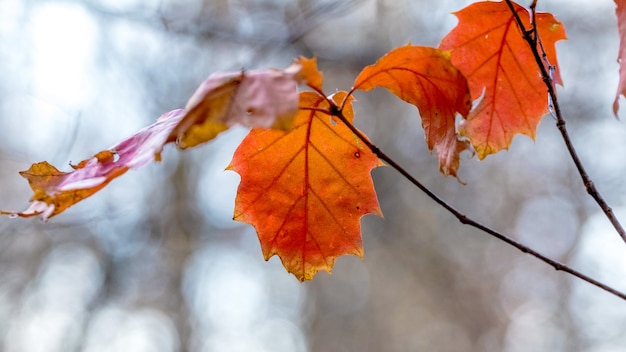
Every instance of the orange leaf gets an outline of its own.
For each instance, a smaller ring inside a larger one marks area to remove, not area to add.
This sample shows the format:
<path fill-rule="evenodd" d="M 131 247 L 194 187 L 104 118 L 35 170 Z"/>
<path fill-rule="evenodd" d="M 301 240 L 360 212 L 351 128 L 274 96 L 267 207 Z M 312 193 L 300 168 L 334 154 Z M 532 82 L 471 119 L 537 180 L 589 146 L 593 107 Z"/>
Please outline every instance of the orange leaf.
<path fill-rule="evenodd" d="M 463 72 L 468 80 L 472 97 L 477 98 L 482 95 L 480 102 L 470 113 L 466 120 L 461 122 L 458 132 L 468 137 L 476 150 L 480 159 L 509 147 L 514 136 L 519 133 L 527 135 L 534 139 L 536 128 L 542 116 L 547 113 L 547 92 L 533 55 L 523 37 L 507 4 L 503 2 L 477 2 L 455 13 L 460 23 L 441 41 L 440 48 L 444 50 L 451 50 L 452 63 Z M 550 63 L 556 67 L 554 82 L 561 83 L 556 55 L 555 42 L 566 38 L 563 25 L 548 13 L 537 13 L 537 28 Z M 515 3 L 515 10 L 527 28 L 531 28 L 529 12 Z"/>
<path fill-rule="evenodd" d="M 323 86 L 323 77 L 322 73 L 318 71 L 317 67 L 317 63 L 315 58 L 309 59 L 304 57 L 300 57 L 295 63 L 300 65 L 302 68 L 299 74 L 299 78 L 303 81 L 310 87 L 319 92 L 323 91 L 322 84 Z"/>
<path fill-rule="evenodd" d="M 29 217 L 40 215 L 45 220 L 58 214 L 80 201 L 92 195 L 101 189 L 114 179 L 125 173 L 128 169 L 141 167 L 154 160 L 160 160 L 160 153 L 171 131 L 179 122 L 184 115 L 185 110 L 174 110 L 164 114 L 153 124 L 141 130 L 136 134 L 107 150 L 102 151 L 90 158 L 72 166 L 75 170 L 68 172 L 61 172 L 53 166 L 45 161 L 31 165 L 29 169 L 20 173 L 29 183 L 35 194 L 31 198 L 31 206 L 23 212 L 10 212 L 2 211 L 1 214 L 24 217 Z"/>
<path fill-rule="evenodd" d="M 613 111 L 616 117 L 618 117 L 619 103 L 620 95 L 626 95 L 626 20 L 626 0 L 615 0 L 616 6 L 616 13 L 617 17 L 620 42 L 618 60 L 620 66 L 619 71 L 620 77 L 617 91 L 613 106 Z"/>
<path fill-rule="evenodd" d="M 320 270 L 331 271 L 336 257 L 347 254 L 363 257 L 363 251 L 360 233 L 360 218 L 367 213 L 381 214 L 370 173 L 373 168 L 382 165 L 377 157 L 340 121 L 321 111 L 331 109 L 325 98 L 313 92 L 302 92 L 300 96 L 300 110 L 295 119 L 293 129 L 288 132 L 254 128 L 237 149 L 228 168 L 240 174 L 241 180 L 237 193 L 234 219 L 251 224 L 256 228 L 265 259 L 278 255 L 286 269 L 302 281 L 310 279 Z M 350 120 L 354 117 L 349 101 L 344 110 L 345 116 Z M 346 96 L 346 92 L 339 92 L 332 97 L 339 104 Z"/>
<path fill-rule="evenodd" d="M 186 106 L 187 114 L 171 133 L 168 139 L 176 140 L 179 148 L 186 149 L 211 140 L 232 125 L 240 125 L 251 127 L 275 128 L 285 130 L 291 127 L 293 118 L 298 108 L 298 91 L 297 86 L 300 76 L 301 64 L 296 63 L 284 70 L 273 70 L 245 71 L 233 73 L 214 73 L 205 80 L 189 100 Z"/>
<path fill-rule="evenodd" d="M 463 116 L 467 115 L 471 107 L 471 102 L 468 85 L 464 76 L 452 64 L 447 53 L 433 48 L 408 45 L 393 50 L 378 60 L 376 64 L 364 68 L 356 79 L 353 89 L 370 90 L 380 86 L 386 88 L 403 100 L 416 106 L 420 113 L 427 143 L 429 150 L 436 148 L 440 166 L 440 170 L 443 174 L 456 176 L 459 165 L 459 156 L 461 152 L 469 147 L 468 142 L 459 140 L 455 125 L 455 118 L 457 111 Z"/>

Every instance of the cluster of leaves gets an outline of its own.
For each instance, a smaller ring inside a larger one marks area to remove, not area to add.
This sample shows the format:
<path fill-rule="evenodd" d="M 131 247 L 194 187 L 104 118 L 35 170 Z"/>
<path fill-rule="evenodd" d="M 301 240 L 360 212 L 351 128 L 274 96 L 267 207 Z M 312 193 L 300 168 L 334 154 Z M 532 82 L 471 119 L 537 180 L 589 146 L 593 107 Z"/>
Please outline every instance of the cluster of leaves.
<path fill-rule="evenodd" d="M 116 145 L 72 166 L 74 171 L 62 172 L 46 162 L 37 163 L 19 174 L 27 179 L 34 192 L 30 207 L 22 212 L 1 212 L 16 217 L 42 216 L 46 220 L 98 191 L 128 170 L 159 159 L 165 144 L 174 143 L 181 149 L 191 148 L 211 140 L 231 125 L 241 125 L 253 128 L 236 151 L 228 168 L 241 176 L 233 218 L 255 226 L 265 259 L 278 255 L 286 269 L 302 281 L 310 279 L 320 270 L 330 271 L 336 258 L 347 253 L 363 257 L 359 219 L 366 214 L 382 215 L 370 174 L 372 169 L 382 165 L 379 152 L 353 124 L 352 102 L 354 91 L 383 87 L 418 109 L 428 148 L 436 153 L 442 174 L 457 177 L 462 151 L 473 152 L 480 159 L 509 147 L 516 133 L 533 137 L 539 121 L 548 111 L 545 82 L 531 50 L 520 31 L 516 18 L 535 31 L 545 57 L 544 68 L 553 72 L 553 83 L 561 83 L 554 43 L 565 38 L 564 26 L 549 13 L 531 13 L 515 3 L 485 1 L 475 3 L 457 12 L 458 24 L 441 42 L 438 48 L 409 45 L 392 50 L 358 75 L 351 89 L 328 96 L 323 90 L 323 78 L 314 59 L 300 58 L 286 69 L 212 74 L 197 90 L 184 108 L 165 113 L 156 122 Z M 620 92 L 626 90 L 626 73 L 621 70 Z"/>

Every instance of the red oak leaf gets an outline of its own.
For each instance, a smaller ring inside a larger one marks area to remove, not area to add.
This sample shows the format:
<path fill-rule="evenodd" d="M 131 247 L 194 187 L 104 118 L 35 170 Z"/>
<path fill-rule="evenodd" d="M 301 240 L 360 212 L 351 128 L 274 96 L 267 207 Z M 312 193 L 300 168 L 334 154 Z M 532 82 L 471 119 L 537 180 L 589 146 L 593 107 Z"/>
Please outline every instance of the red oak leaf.
<path fill-rule="evenodd" d="M 440 165 L 440 171 L 446 175 L 451 175 L 456 177 L 459 166 L 459 156 L 462 151 L 468 149 L 468 143 L 459 139 L 455 124 L 455 117 L 457 112 L 465 117 L 472 106 L 466 79 L 452 64 L 447 53 L 433 48 L 409 45 L 395 49 L 388 53 L 371 66 L 365 67 L 356 79 L 353 89 L 370 90 L 380 86 L 386 88 L 403 100 L 416 106 L 420 113 L 427 143 L 429 150 L 436 149 Z"/>
<path fill-rule="evenodd" d="M 321 72 L 317 69 L 317 62 L 315 58 L 308 59 L 304 57 L 300 57 L 295 63 L 301 66 L 301 69 L 298 75 L 298 78 L 316 91 L 321 93 L 323 89 L 323 76 Z"/>
<path fill-rule="evenodd" d="M 31 165 L 29 169 L 20 173 L 29 183 L 35 194 L 31 198 L 31 206 L 23 212 L 0 212 L 6 215 L 25 217 L 40 215 L 45 220 L 58 214 L 80 201 L 92 195 L 101 189 L 114 179 L 120 176 L 130 169 L 140 167 L 154 160 L 160 160 L 160 153 L 172 130 L 184 116 L 185 110 L 174 110 L 164 114 L 153 124 L 141 130 L 134 135 L 109 149 L 99 152 L 91 158 L 83 161 L 73 166 L 74 170 L 69 172 L 61 172 L 53 166 L 45 161 Z"/>
<path fill-rule="evenodd" d="M 302 65 L 295 63 L 285 70 L 268 70 L 246 71 L 231 73 L 214 73 L 205 80 L 189 100 L 186 106 L 187 113 L 178 126 L 172 131 L 169 139 L 176 140 L 179 148 L 184 149 L 189 148 L 213 139 L 221 132 L 233 125 L 240 125 L 248 127 L 254 127 L 273 128 L 286 130 L 291 127 L 293 118 L 298 110 L 298 86 Z"/>
<path fill-rule="evenodd" d="M 311 279 L 319 270 L 331 271 L 336 257 L 347 254 L 363 256 L 362 242 L 360 232 L 360 218 L 367 213 L 381 214 L 370 173 L 373 168 L 382 165 L 378 159 L 342 122 L 323 111 L 331 108 L 325 98 L 314 92 L 305 92 L 300 94 L 300 109 L 294 121 L 294 128 L 288 132 L 254 128 L 237 149 L 229 168 L 242 176 L 236 199 L 234 219 L 252 224 L 256 229 L 265 259 L 278 255 L 287 271 L 294 274 L 300 281 Z M 354 117 L 349 100 L 343 112 L 350 121 Z M 346 92 L 339 92 L 331 98 L 338 104 L 346 97 Z"/>
<path fill-rule="evenodd" d="M 41 214 L 44 220 L 56 215 L 83 199 L 87 198 L 130 169 L 142 166 L 155 159 L 160 161 L 160 152 L 165 144 L 176 141 L 181 149 L 194 146 L 214 138 L 220 132 L 235 124 L 251 127 L 271 127 L 285 130 L 290 128 L 298 106 L 298 94 L 297 85 L 300 80 L 314 77 L 310 62 L 305 60 L 302 65 L 296 62 L 286 70 L 268 70 L 233 73 L 217 73 L 209 77 L 189 100 L 187 104 L 188 110 L 175 110 L 165 114 L 154 124 L 143 129 L 133 136 L 113 147 L 77 164 L 72 172 L 62 172 L 46 162 L 34 163 L 29 170 L 19 173 L 28 180 L 35 194 L 31 199 L 32 205 L 24 212 L 12 212 L 0 211 L 0 214 L 25 217 L 29 217 Z M 306 69 L 304 73 L 299 73 L 304 65 Z"/>
<path fill-rule="evenodd" d="M 456 13 L 459 23 L 441 42 L 440 49 L 451 50 L 452 63 L 461 70 L 467 78 L 473 98 L 483 97 L 459 128 L 459 132 L 470 139 L 480 159 L 509 147 L 514 136 L 519 133 L 527 135 L 534 139 L 536 128 L 540 120 L 548 111 L 546 88 L 530 48 L 523 38 L 510 9 L 505 2 L 476 2 Z M 546 52 L 548 61 L 556 67 L 554 82 L 561 83 L 554 42 L 566 38 L 563 25 L 548 13 L 536 13 L 536 27 Z M 514 3 L 515 10 L 527 28 L 531 28 L 529 11 Z"/>

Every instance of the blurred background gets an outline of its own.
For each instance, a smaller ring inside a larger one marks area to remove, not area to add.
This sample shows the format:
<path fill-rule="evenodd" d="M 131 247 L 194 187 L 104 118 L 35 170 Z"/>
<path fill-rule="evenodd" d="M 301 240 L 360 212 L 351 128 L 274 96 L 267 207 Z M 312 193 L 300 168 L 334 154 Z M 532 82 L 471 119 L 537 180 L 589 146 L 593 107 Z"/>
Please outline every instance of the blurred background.
<path fill-rule="evenodd" d="M 284 270 L 276 257 L 264 263 L 255 231 L 248 225 L 231 221 L 238 175 L 223 170 L 246 131 L 234 128 L 209 144 L 183 153 L 166 147 L 162 162 L 129 172 L 92 197 L 46 223 L 37 220 L 0 218 L 0 351 L 86 351 L 90 352 L 249 351 L 288 352 L 323 351 L 623 351 L 626 347 L 626 303 L 586 283 L 566 275 L 474 229 L 464 226 L 389 168 L 377 168 L 373 174 L 385 220 L 370 215 L 362 219 L 365 260 L 347 256 L 337 260 L 333 274 L 319 273 L 313 281 L 301 284 Z M 457 22 L 452 13 L 472 2 L 459 0 L 318 0 L 0 0 L 0 207 L 5 210 L 25 210 L 32 191 L 17 173 L 44 159 L 62 169 L 128 137 L 166 111 L 183 106 L 200 82 L 212 72 L 287 66 L 297 55 L 316 56 L 325 76 L 326 92 L 349 88 L 359 71 L 389 50 L 407 43 L 435 46 Z M 357 94 L 356 123 L 378 145 L 435 192 L 468 215 L 552 257 L 621 290 L 626 290 L 626 247 L 585 192 L 552 119 L 547 115 L 539 126 L 536 142 L 526 137 L 516 137 L 511 149 L 480 162 L 464 155 L 459 175 L 466 185 L 440 175 L 436 158 L 427 152 L 417 110 L 381 90 Z M 560 89 L 561 102 L 572 137 L 595 183 L 622 221 L 626 221 L 626 126 L 612 116 L 611 106 L 618 80 L 618 37 L 613 1 L 539 0 L 539 9 L 554 13 L 565 26 L 569 39 L 556 45 L 566 88 Z"/>

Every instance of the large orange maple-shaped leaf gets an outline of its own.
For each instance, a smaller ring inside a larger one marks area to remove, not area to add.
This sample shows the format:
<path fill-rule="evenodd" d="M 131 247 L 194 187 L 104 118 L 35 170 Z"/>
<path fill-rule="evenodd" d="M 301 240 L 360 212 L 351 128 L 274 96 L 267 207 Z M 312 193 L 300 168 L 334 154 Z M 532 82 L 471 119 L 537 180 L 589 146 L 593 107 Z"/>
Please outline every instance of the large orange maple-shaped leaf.
<path fill-rule="evenodd" d="M 363 256 L 362 242 L 360 232 L 360 218 L 367 213 L 381 214 L 370 173 L 373 168 L 382 164 L 378 159 L 342 122 L 322 111 L 329 111 L 330 107 L 325 98 L 314 92 L 303 92 L 300 96 L 300 110 L 295 119 L 293 129 L 287 132 L 254 128 L 237 149 L 229 168 L 240 174 L 241 180 L 236 198 L 234 219 L 251 224 L 256 228 L 265 259 L 278 255 L 286 269 L 302 281 L 310 279 L 320 270 L 331 271 L 336 257 L 347 254 Z M 353 115 L 349 100 L 343 113 L 351 122 Z M 339 92 L 332 97 L 337 104 L 346 97 L 347 92 Z"/>
<path fill-rule="evenodd" d="M 527 135 L 534 139 L 536 128 L 542 116 L 548 112 L 548 100 L 546 88 L 530 48 L 524 40 L 512 13 L 505 2 L 477 2 L 455 13 L 460 23 L 441 41 L 440 48 L 444 50 L 451 50 L 452 63 L 461 70 L 468 80 L 473 99 L 483 96 L 479 103 L 459 126 L 459 132 L 470 139 L 480 159 L 503 149 L 507 149 L 515 135 L 519 133 Z M 556 67 L 554 82 L 561 83 L 556 55 L 555 42 L 566 38 L 563 25 L 548 13 L 536 13 L 536 27 L 546 52 L 548 61 Z M 514 3 L 515 10 L 527 28 L 531 28 L 529 11 Z"/>
<path fill-rule="evenodd" d="M 464 118 L 468 114 L 471 107 L 471 101 L 467 81 L 460 71 L 453 66 L 447 53 L 437 49 L 426 47 L 408 45 L 393 50 L 385 55 L 374 64 L 363 69 L 355 81 L 353 89 L 369 90 L 381 86 L 386 88 L 403 100 L 416 106 L 420 113 L 427 143 L 429 150 L 436 149 L 440 165 L 440 170 L 443 174 L 457 176 L 457 171 L 459 167 L 459 156 L 462 151 L 468 149 L 468 143 L 459 139 L 456 129 L 455 118 L 458 111 Z"/>
<path fill-rule="evenodd" d="M 620 77 L 617 91 L 613 106 L 613 111 L 616 117 L 618 116 L 619 102 L 620 95 L 626 95 L 626 24 L 626 0 L 615 0 L 616 6 L 616 14 L 620 40 L 618 60 L 620 66 L 619 71 Z"/>

